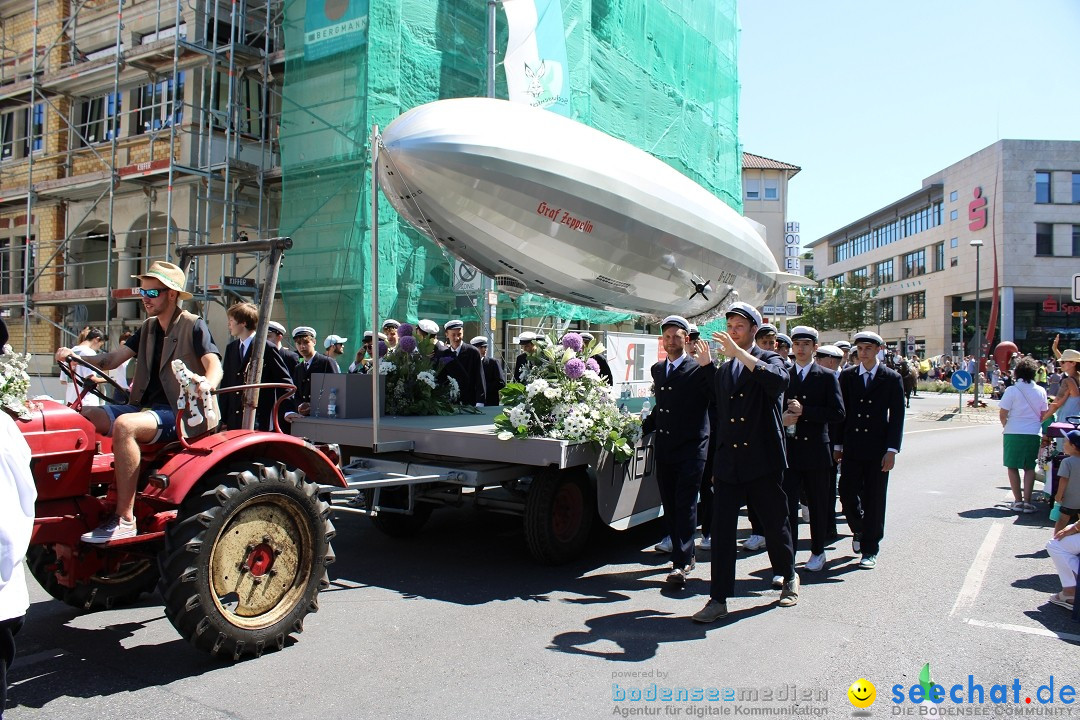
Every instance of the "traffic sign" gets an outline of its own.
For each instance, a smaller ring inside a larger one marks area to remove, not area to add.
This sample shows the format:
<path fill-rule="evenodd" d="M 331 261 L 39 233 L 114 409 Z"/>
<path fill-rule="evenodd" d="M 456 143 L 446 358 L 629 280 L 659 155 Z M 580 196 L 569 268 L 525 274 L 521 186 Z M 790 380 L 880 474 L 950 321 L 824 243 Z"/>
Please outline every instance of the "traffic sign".
<path fill-rule="evenodd" d="M 968 371 L 958 370 L 952 374 L 951 382 L 954 388 L 961 392 L 963 392 L 972 386 L 972 376 Z"/>
<path fill-rule="evenodd" d="M 1074 274 L 1073 279 L 1072 302 L 1076 303 L 1080 303 L 1080 274 Z"/>
<path fill-rule="evenodd" d="M 454 260 L 453 292 L 466 294 L 478 292 L 481 288 L 482 282 L 482 277 L 476 268 L 459 260 Z"/>

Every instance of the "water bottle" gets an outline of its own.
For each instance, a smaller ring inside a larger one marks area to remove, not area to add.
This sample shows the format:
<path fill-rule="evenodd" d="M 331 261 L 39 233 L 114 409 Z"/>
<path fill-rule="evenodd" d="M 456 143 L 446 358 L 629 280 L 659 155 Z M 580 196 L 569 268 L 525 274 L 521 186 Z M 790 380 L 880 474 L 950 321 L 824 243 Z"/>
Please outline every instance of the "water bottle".
<path fill-rule="evenodd" d="M 329 394 L 327 412 L 327 416 L 330 418 L 337 418 L 337 394 L 338 392 L 337 388 L 331 388 Z"/>
<path fill-rule="evenodd" d="M 641 419 L 643 420 L 649 416 L 651 412 L 651 403 L 647 398 L 643 403 L 640 415 Z"/>

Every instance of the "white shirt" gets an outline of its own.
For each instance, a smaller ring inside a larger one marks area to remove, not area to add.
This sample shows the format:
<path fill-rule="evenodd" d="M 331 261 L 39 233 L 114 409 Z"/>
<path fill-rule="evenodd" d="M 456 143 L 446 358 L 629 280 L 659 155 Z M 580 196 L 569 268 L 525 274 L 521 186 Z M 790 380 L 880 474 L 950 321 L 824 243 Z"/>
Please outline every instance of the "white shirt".
<path fill-rule="evenodd" d="M 0 411 L 0 621 L 24 616 L 29 605 L 29 599 L 23 566 L 25 553 L 30 541 L 35 511 L 36 489 L 30 470 L 30 450 L 14 419 L 5 411 Z"/>
<path fill-rule="evenodd" d="M 80 389 L 77 384 L 67 380 L 66 383 L 66 401 L 69 405 L 77 399 Z M 92 356 L 97 354 L 90 348 L 83 345 L 76 345 L 71 348 L 73 354 L 82 357 Z M 80 379 L 91 377 L 96 377 L 94 372 L 80 365 L 73 365 L 76 377 Z M 100 406 L 102 402 L 99 398 L 89 392 L 83 398 L 82 407 Z"/>
<path fill-rule="evenodd" d="M 679 368 L 682 363 L 688 356 L 685 352 L 683 354 L 673 359 L 669 357 L 665 366 L 665 375 L 673 372 Z"/>
<path fill-rule="evenodd" d="M 805 380 L 807 374 L 813 364 L 813 360 L 812 362 L 804 366 L 799 365 L 796 361 L 794 368 L 799 375 L 801 380 Z"/>
<path fill-rule="evenodd" d="M 880 364 L 876 361 L 872 368 L 868 370 L 863 365 L 859 364 L 859 378 L 862 383 L 867 384 L 873 381 Z M 867 380 L 865 375 L 869 374 L 869 380 Z"/>
<path fill-rule="evenodd" d="M 1004 429 L 1003 434 L 1041 435 L 1041 416 L 1048 408 L 1046 393 L 1044 389 L 1030 382 L 1019 380 L 1013 385 L 1006 389 L 999 403 L 999 408 L 1009 412 Z"/>

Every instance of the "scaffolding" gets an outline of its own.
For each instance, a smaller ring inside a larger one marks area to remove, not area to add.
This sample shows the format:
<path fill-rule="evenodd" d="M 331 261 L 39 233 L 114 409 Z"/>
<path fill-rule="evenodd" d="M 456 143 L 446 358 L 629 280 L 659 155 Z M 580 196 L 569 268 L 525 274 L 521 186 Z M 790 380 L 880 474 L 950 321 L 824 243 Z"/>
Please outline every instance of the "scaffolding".
<path fill-rule="evenodd" d="M 24 0 L 6 4 L 0 15 L 0 313 L 7 318 L 13 347 L 50 356 L 53 348 L 68 343 L 84 325 L 103 326 L 112 338 L 139 322 L 128 276 L 141 272 L 154 260 L 176 261 L 176 247 L 277 235 L 281 177 L 277 138 L 280 116 L 280 81 L 284 64 L 280 0 Z M 201 260 L 190 282 L 201 313 L 212 313 L 239 297 L 254 298 L 261 281 L 256 253 Z"/>

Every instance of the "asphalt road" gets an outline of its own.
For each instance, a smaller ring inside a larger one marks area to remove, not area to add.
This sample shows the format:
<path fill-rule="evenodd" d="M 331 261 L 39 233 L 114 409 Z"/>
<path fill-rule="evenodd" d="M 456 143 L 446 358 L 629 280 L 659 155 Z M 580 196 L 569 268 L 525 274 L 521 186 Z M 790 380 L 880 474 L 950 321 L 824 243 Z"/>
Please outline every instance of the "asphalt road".
<path fill-rule="evenodd" d="M 929 662 L 931 679 L 948 689 L 955 683 L 984 685 L 987 705 L 951 707 L 982 712 L 1069 711 L 1072 705 L 1040 705 L 1033 693 L 1053 675 L 1057 700 L 1063 684 L 1080 685 L 1080 625 L 1045 600 L 1059 585 L 1043 547 L 1050 534 L 1046 513 L 1020 516 L 1010 512 L 995 409 L 978 418 L 939 419 L 956 396 L 913 399 L 902 453 L 891 477 L 887 525 L 877 570 L 858 570 L 847 536 L 833 545 L 825 573 L 802 573 L 803 592 L 796 608 L 777 608 L 766 553 L 742 553 L 732 617 L 709 627 L 687 620 L 706 601 L 708 564 L 701 564 L 683 592 L 664 590 L 665 557 L 650 551 L 662 533 L 656 523 L 622 533 L 600 532 L 584 558 L 566 567 L 538 567 L 530 561 L 517 519 L 465 510 L 439 510 L 419 537 L 402 541 L 381 536 L 364 517 L 338 517 L 331 588 L 320 596 L 321 610 L 307 619 L 305 632 L 284 650 L 238 664 L 219 663 L 190 648 L 174 631 L 153 596 L 130 608 L 83 615 L 51 599 L 31 581 L 33 604 L 19 643 L 7 718 L 358 718 L 595 718 L 639 714 L 677 716 L 740 715 L 851 717 L 847 686 L 862 677 L 877 685 L 877 700 L 866 713 L 879 718 L 923 708 L 891 703 L 892 685 L 917 685 L 921 668 Z M 734 689 L 736 701 L 632 701 L 634 690 L 649 691 L 656 688 Z M 1009 705 L 989 705 L 991 686 L 1008 684 Z M 800 566 L 808 557 L 808 528 L 801 526 Z M 1019 704 L 1012 703 L 1013 680 L 1020 681 Z"/>

